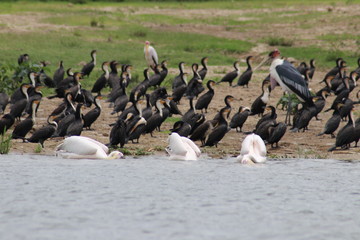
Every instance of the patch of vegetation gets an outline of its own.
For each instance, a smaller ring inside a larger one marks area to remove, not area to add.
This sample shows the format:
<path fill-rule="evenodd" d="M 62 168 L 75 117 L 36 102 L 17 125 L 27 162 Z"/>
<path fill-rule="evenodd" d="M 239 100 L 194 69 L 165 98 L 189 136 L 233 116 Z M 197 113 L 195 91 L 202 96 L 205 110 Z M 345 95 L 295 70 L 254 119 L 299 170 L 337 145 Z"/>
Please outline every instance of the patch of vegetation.
<path fill-rule="evenodd" d="M 291 93 L 293 94 L 284 94 L 279 100 L 276 105 L 276 109 L 280 105 L 282 110 L 287 110 L 289 106 L 289 97 L 291 100 L 290 106 L 291 112 L 291 114 L 295 114 L 297 111 L 298 106 L 301 102 L 300 101 L 295 94 Z"/>
<path fill-rule="evenodd" d="M 8 95 L 12 94 L 14 90 L 18 88 L 22 82 L 28 82 L 28 73 L 32 71 L 35 72 L 39 72 L 41 68 L 40 65 L 36 64 L 32 64 L 31 62 L 25 62 L 20 65 L 7 64 L 5 63 L 0 63 L 0 92 L 4 92 L 8 94 Z"/>
<path fill-rule="evenodd" d="M 284 37 L 270 37 L 266 39 L 265 38 L 265 42 L 270 46 L 282 46 L 289 47 L 293 45 L 293 40 L 282 38 Z"/>
<path fill-rule="evenodd" d="M 178 117 L 170 117 L 166 118 L 165 122 L 175 123 L 176 122 L 180 120 L 182 118 Z"/>
<path fill-rule="evenodd" d="M 144 150 L 146 149 L 141 148 L 137 148 L 133 153 L 135 156 L 139 156 L 150 155 L 151 153 L 151 152 Z"/>
<path fill-rule="evenodd" d="M 41 153 L 42 152 L 42 148 L 41 144 L 37 144 L 34 150 L 34 153 Z"/>
<path fill-rule="evenodd" d="M 10 150 L 11 146 L 11 142 L 12 138 L 11 134 L 6 134 L 6 130 L 4 127 L 4 130 L 1 136 L 0 141 L 0 154 L 8 154 Z"/>

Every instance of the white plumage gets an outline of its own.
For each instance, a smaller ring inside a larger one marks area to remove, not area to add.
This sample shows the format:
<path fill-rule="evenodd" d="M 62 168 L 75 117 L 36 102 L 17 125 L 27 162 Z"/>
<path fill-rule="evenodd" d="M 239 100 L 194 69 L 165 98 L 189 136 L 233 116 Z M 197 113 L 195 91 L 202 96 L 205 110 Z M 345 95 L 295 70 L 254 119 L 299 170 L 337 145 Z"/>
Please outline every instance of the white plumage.
<path fill-rule="evenodd" d="M 56 154 L 65 158 L 84 159 L 116 159 L 123 158 L 123 154 L 118 151 L 114 151 L 107 155 L 109 149 L 103 144 L 93 139 L 87 137 L 79 136 L 70 136 L 72 137 L 65 138 L 61 144 L 56 147 Z"/>
<path fill-rule="evenodd" d="M 238 161 L 242 163 L 262 163 L 266 161 L 266 153 L 267 153 L 265 144 L 261 137 L 255 134 L 250 134 L 243 140 L 240 154 L 237 158 Z"/>
<path fill-rule="evenodd" d="M 180 136 L 179 134 L 174 132 L 169 136 L 168 141 L 169 145 L 166 149 L 166 150 L 170 156 L 171 161 L 172 160 L 197 160 L 200 156 L 201 152 L 197 145 L 189 139 L 185 137 Z"/>
<path fill-rule="evenodd" d="M 155 65 L 158 65 L 158 56 L 156 50 L 151 46 L 149 41 L 146 41 L 145 44 L 144 51 L 145 59 L 147 62 L 147 64 L 148 66 L 153 68 L 157 66 Z"/>

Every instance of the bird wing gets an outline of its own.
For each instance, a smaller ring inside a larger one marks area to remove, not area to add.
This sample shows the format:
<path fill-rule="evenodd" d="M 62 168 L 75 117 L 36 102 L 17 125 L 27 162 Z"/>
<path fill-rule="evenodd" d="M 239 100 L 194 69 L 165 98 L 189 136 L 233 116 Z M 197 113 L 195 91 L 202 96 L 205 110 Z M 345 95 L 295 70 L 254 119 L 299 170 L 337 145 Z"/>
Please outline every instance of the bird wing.
<path fill-rule="evenodd" d="M 261 138 L 260 136 L 254 134 L 253 137 L 253 146 L 254 152 L 260 156 L 262 156 L 262 157 L 266 156 L 266 147 L 264 142 Z"/>
<path fill-rule="evenodd" d="M 76 136 L 79 137 L 89 140 L 87 141 L 90 141 L 98 146 L 106 153 L 110 152 L 109 151 L 108 147 L 105 145 L 91 138 L 86 137 L 82 136 Z"/>
<path fill-rule="evenodd" d="M 221 82 L 225 82 L 234 80 L 238 75 L 238 72 L 237 71 L 233 71 L 228 73 L 219 81 Z"/>
<path fill-rule="evenodd" d="M 181 138 L 183 142 L 191 147 L 195 153 L 197 157 L 199 157 L 201 153 L 201 151 L 195 143 L 188 138 L 186 137 L 181 137 Z"/>
<path fill-rule="evenodd" d="M 303 100 L 307 102 L 311 99 L 311 95 L 309 90 L 303 77 L 289 62 L 285 61 L 284 60 L 283 64 L 277 65 L 275 69 L 281 79 L 288 88 L 297 95 Z"/>
<path fill-rule="evenodd" d="M 63 143 L 58 146 L 57 145 L 56 151 L 71 153 L 79 155 L 94 155 L 101 147 L 94 142 L 95 140 L 90 139 L 85 137 L 77 136 L 70 136 L 72 137 L 65 138 L 63 142 Z"/>
<path fill-rule="evenodd" d="M 181 138 L 177 133 L 172 133 L 169 137 L 168 141 L 169 143 L 168 152 L 170 155 L 183 156 L 183 157 L 186 155 L 187 151 L 186 146 L 185 148 L 184 143 Z"/>
<path fill-rule="evenodd" d="M 157 64 L 158 66 L 158 56 L 156 50 L 151 46 L 149 46 L 148 51 L 148 53 L 149 59 L 153 59 L 152 60 L 156 66 Z"/>

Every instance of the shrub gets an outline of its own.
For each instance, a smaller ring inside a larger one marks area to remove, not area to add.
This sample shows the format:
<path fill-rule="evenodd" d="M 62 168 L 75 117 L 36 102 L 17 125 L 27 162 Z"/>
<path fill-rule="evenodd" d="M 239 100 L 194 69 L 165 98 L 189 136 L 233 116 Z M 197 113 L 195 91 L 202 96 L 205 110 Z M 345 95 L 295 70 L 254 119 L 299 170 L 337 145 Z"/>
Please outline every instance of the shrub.
<path fill-rule="evenodd" d="M 1 134 L 0 145 L 0 154 L 8 154 L 10 150 L 11 146 L 11 141 L 12 137 L 11 134 L 6 134 L 6 129 L 4 129 L 4 131 L 2 135 Z"/>
<path fill-rule="evenodd" d="M 293 44 L 293 40 L 286 39 L 281 37 L 270 37 L 266 39 L 266 41 L 269 46 L 292 46 Z"/>

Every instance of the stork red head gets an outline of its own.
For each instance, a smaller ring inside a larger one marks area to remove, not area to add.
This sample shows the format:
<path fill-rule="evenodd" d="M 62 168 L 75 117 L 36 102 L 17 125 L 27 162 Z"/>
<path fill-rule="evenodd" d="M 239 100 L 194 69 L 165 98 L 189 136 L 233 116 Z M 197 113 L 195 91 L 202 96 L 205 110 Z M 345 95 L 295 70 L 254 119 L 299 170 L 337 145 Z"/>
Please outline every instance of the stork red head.
<path fill-rule="evenodd" d="M 147 45 L 150 45 L 150 42 L 149 41 L 145 41 L 146 46 Z"/>
<path fill-rule="evenodd" d="M 269 57 L 271 58 L 275 58 L 279 56 L 280 56 L 280 51 L 277 49 L 275 49 L 275 50 L 269 53 Z"/>

